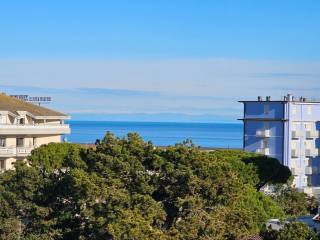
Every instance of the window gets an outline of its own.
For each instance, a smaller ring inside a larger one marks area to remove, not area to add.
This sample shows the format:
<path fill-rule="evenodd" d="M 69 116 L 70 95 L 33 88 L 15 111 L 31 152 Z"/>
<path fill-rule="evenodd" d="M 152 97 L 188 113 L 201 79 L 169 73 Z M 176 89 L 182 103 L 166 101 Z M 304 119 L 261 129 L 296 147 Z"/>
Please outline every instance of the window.
<path fill-rule="evenodd" d="M 312 164 L 311 159 L 307 158 L 305 158 L 304 162 L 305 160 L 305 166 L 312 166 Z"/>
<path fill-rule="evenodd" d="M 308 106 L 307 109 L 307 114 L 311 115 L 312 113 L 312 106 Z"/>
<path fill-rule="evenodd" d="M 267 114 L 269 113 L 269 105 L 268 104 L 264 104 L 264 113 Z"/>
<path fill-rule="evenodd" d="M 0 124 L 6 124 L 6 116 L 4 115 L 0 115 Z"/>
<path fill-rule="evenodd" d="M 24 118 L 20 118 L 19 120 L 19 124 L 22 125 L 26 124 L 25 123 L 25 119 Z"/>
<path fill-rule="evenodd" d="M 16 146 L 19 147 L 23 147 L 24 145 L 24 138 L 17 138 L 16 141 Z"/>
<path fill-rule="evenodd" d="M 0 168 L 1 170 L 5 170 L 5 160 L 0 160 Z"/>
<path fill-rule="evenodd" d="M 1 137 L 0 140 L 0 147 L 5 147 L 6 145 L 6 138 Z"/>
<path fill-rule="evenodd" d="M 261 147 L 262 148 L 264 149 L 269 147 L 269 139 L 266 138 L 262 140 Z"/>
<path fill-rule="evenodd" d="M 37 138 L 35 137 L 33 137 L 33 146 L 36 146 L 37 144 Z"/>
<path fill-rule="evenodd" d="M 312 178 L 310 177 L 306 177 L 307 185 L 308 186 L 312 186 Z"/>

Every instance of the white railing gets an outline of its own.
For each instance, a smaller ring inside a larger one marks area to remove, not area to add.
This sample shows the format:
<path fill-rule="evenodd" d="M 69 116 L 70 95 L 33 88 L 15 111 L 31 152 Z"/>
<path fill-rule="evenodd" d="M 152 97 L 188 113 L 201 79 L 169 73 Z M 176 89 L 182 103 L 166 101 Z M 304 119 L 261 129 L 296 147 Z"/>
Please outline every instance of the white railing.
<path fill-rule="evenodd" d="M 18 147 L 17 146 L 16 151 L 17 156 L 25 156 L 30 155 L 32 150 L 33 150 L 33 147 Z"/>
<path fill-rule="evenodd" d="M 313 167 L 305 167 L 305 174 L 308 175 L 312 175 L 312 171 L 313 173 L 312 168 Z"/>
<path fill-rule="evenodd" d="M 17 124 L 0 124 L 0 128 L 11 129 L 27 129 L 31 128 L 36 129 L 46 129 L 63 128 L 69 128 L 69 125 L 67 124 L 25 124 L 21 125 Z"/>
<path fill-rule="evenodd" d="M 14 156 L 16 153 L 15 148 L 1 147 L 0 148 L 0 156 Z"/>
<path fill-rule="evenodd" d="M 270 155 L 270 149 L 268 148 L 259 148 L 261 149 L 257 149 L 256 152 L 256 153 L 264 155 Z"/>
<path fill-rule="evenodd" d="M 308 130 L 310 131 L 306 131 L 306 138 L 312 139 L 315 138 L 319 138 L 319 131 L 313 130 Z"/>
<path fill-rule="evenodd" d="M 264 138 L 270 137 L 270 130 L 257 130 L 256 132 L 256 136 L 259 137 L 266 137 Z"/>
<path fill-rule="evenodd" d="M 297 149 L 291 149 L 291 157 L 294 158 L 298 158 L 299 157 L 299 153 Z"/>
<path fill-rule="evenodd" d="M 31 154 L 31 151 L 35 148 L 33 147 L 0 147 L 0 157 L 8 157 L 23 156 L 27 156 Z"/>
<path fill-rule="evenodd" d="M 312 157 L 319 156 L 319 149 L 311 148 L 307 148 L 305 151 L 305 155 L 309 157 Z"/>
<path fill-rule="evenodd" d="M 301 137 L 302 137 L 302 133 L 300 131 L 294 130 L 294 132 L 293 130 L 291 134 L 293 139 L 297 139 Z"/>
<path fill-rule="evenodd" d="M 291 171 L 292 175 L 298 175 L 296 168 L 291 168 Z"/>
<path fill-rule="evenodd" d="M 33 124 L 35 125 L 29 124 L 22 125 L 12 124 L 0 124 L 0 134 L 4 134 L 2 135 L 8 134 L 12 135 L 21 134 L 69 134 L 70 132 L 70 128 L 68 124 Z"/>

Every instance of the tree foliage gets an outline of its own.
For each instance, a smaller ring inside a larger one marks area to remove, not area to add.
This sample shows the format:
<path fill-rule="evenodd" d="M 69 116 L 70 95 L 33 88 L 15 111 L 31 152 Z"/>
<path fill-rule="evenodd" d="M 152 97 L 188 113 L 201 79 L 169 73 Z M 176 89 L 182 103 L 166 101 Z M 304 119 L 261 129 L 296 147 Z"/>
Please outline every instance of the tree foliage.
<path fill-rule="evenodd" d="M 274 164 L 275 159 L 266 159 L 254 154 L 250 154 L 239 151 L 216 151 L 210 152 L 202 151 L 189 142 L 164 149 L 155 148 L 150 142 L 145 142 L 136 134 L 131 133 L 125 138 L 117 138 L 108 132 L 103 140 L 97 143 L 96 148 L 85 148 L 78 145 L 62 143 L 58 144 L 52 143 L 34 150 L 27 163 L 17 162 L 14 170 L 6 172 L 0 176 L 0 236 L 5 239 L 158 239 L 240 239 L 260 232 L 268 218 L 284 217 L 283 209 L 270 197 L 256 190 L 261 184 L 286 181 L 277 175 L 269 177 L 262 174 L 263 168 L 268 168 L 270 163 Z M 265 165 L 256 160 L 266 161 Z M 276 166 L 281 169 L 281 165 Z"/>
<path fill-rule="evenodd" d="M 309 229 L 309 228 L 306 224 L 299 222 L 292 222 L 284 225 L 279 231 L 268 229 L 263 230 L 261 234 L 262 235 L 264 240 L 308 240 L 315 239 L 313 240 L 319 239 L 319 235 L 316 234 L 316 233 Z"/>
<path fill-rule="evenodd" d="M 318 201 L 313 197 L 308 196 L 306 193 L 297 190 L 297 189 L 285 184 L 276 184 L 275 187 L 273 198 L 283 210 L 287 216 L 300 216 L 307 215 L 311 213 L 316 214 L 317 212 Z"/>

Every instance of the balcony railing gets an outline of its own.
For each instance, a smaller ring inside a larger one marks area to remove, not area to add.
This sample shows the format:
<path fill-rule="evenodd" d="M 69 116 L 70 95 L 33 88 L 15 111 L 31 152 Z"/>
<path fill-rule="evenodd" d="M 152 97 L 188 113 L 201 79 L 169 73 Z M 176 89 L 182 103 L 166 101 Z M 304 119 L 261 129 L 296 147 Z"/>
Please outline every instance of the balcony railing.
<path fill-rule="evenodd" d="M 33 147 L 0 147 L 0 157 L 25 157 L 31 154 L 31 151 L 35 148 Z"/>
<path fill-rule="evenodd" d="M 5 147 L 0 147 L 0 156 L 3 157 L 9 157 L 14 156 L 16 155 L 16 151 L 14 150 L 17 148 Z"/>
<path fill-rule="evenodd" d="M 299 157 L 299 153 L 297 149 L 291 149 L 291 157 L 294 158 L 298 158 Z"/>
<path fill-rule="evenodd" d="M 312 168 L 313 167 L 306 167 L 305 170 L 305 174 L 308 175 L 312 175 L 312 171 L 313 173 Z"/>
<path fill-rule="evenodd" d="M 259 130 L 257 131 L 256 132 L 256 136 L 259 137 L 267 138 L 270 137 L 270 130 Z"/>
<path fill-rule="evenodd" d="M 302 132 L 301 131 L 293 130 L 291 134 L 292 138 L 293 139 L 297 139 L 301 137 L 302 137 Z"/>
<path fill-rule="evenodd" d="M 16 150 L 16 155 L 19 156 L 27 156 L 31 154 L 31 151 L 35 148 L 33 147 L 17 147 Z"/>
<path fill-rule="evenodd" d="M 261 149 L 257 149 L 256 152 L 256 153 L 264 155 L 270 155 L 270 149 L 268 148 L 259 148 Z"/>
<path fill-rule="evenodd" d="M 291 171 L 292 175 L 296 176 L 297 174 L 298 176 L 298 170 L 297 172 L 296 168 L 291 168 Z"/>
<path fill-rule="evenodd" d="M 18 134 L 69 134 L 70 132 L 70 128 L 68 124 L 28 124 L 24 125 L 14 124 L 0 124 L 0 134 L 9 134 L 13 135 Z"/>
<path fill-rule="evenodd" d="M 314 157 L 319 156 L 319 149 L 311 148 L 307 148 L 305 151 L 305 156 L 310 157 Z"/>
<path fill-rule="evenodd" d="M 306 138 L 310 139 L 319 138 L 319 131 L 313 130 L 309 131 L 306 131 Z"/>

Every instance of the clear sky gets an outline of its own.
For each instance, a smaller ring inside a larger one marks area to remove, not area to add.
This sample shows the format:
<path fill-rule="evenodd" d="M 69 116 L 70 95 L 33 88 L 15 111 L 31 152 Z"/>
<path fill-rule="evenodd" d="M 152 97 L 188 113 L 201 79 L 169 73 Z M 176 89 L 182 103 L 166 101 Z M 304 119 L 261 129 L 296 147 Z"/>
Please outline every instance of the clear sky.
<path fill-rule="evenodd" d="M 231 121 L 241 115 L 241 105 L 235 101 L 241 99 L 254 98 L 258 95 L 272 95 L 278 98 L 288 92 L 315 98 L 319 96 L 320 82 L 320 1 L 316 0 L 185 0 L 89 0 L 58 0 L 52 1 L 20 0 L 0 1 L 0 89 L 9 93 L 21 93 L 51 95 L 54 100 L 51 106 L 72 114 L 76 118 L 104 118 L 146 120 L 153 114 L 160 120 Z"/>

